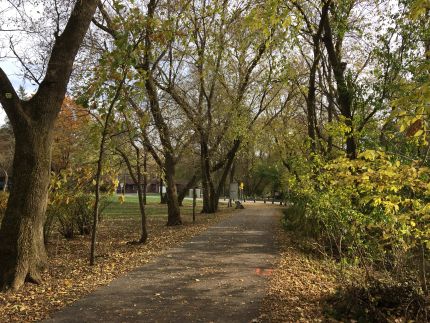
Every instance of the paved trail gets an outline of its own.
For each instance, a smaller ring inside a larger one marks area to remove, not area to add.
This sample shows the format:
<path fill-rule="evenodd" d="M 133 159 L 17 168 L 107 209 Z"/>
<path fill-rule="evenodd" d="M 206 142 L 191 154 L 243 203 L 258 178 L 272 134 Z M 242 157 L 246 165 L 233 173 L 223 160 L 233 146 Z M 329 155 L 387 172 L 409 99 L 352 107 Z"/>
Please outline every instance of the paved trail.
<path fill-rule="evenodd" d="M 103 287 L 59 312 L 48 322 L 222 322 L 249 322 L 258 317 L 259 307 L 264 296 L 267 280 L 277 256 L 277 252 L 274 242 L 274 231 L 279 222 L 279 210 L 265 206 L 254 206 L 244 210 L 238 211 L 231 217 L 221 222 L 178 248 L 172 249 L 148 264 L 112 282 L 109 286 Z"/>

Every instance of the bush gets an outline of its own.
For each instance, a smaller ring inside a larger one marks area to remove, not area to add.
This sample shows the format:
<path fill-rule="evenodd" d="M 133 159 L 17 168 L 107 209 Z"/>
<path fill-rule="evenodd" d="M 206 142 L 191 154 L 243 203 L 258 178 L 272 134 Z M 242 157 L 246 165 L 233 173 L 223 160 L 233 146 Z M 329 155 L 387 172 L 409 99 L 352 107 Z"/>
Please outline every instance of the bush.
<path fill-rule="evenodd" d="M 329 306 L 326 310 L 327 315 L 343 322 L 351 321 L 366 322 L 397 322 L 399 317 L 405 322 L 426 322 L 428 316 L 427 302 L 424 296 L 412 286 L 406 282 L 402 283 L 397 283 L 385 281 L 372 280 L 365 286 L 353 285 L 348 285 L 338 291 L 333 295 L 325 300 Z"/>
<path fill-rule="evenodd" d="M 74 204 L 71 211 L 76 227 L 80 235 L 86 235 L 90 234 L 91 230 L 92 216 L 93 209 L 94 199 L 93 197 L 87 194 L 82 194 L 75 198 Z"/>
<path fill-rule="evenodd" d="M 90 194 L 83 193 L 79 193 L 74 196 L 71 196 L 64 200 L 58 200 L 52 203 L 48 206 L 46 223 L 45 224 L 45 242 L 48 241 L 50 235 L 54 227 L 57 226 L 59 232 L 65 239 L 73 239 L 76 234 L 83 235 L 88 235 L 91 233 L 91 229 L 93 216 L 94 196 Z M 103 212 L 110 203 L 109 195 L 102 195 L 100 199 L 99 211 L 100 221 Z"/>
<path fill-rule="evenodd" d="M 401 281 L 408 280 L 425 294 L 428 290 L 429 272 L 430 238 L 430 223 L 428 215 L 430 211 L 430 169 L 414 162 L 403 164 L 395 160 L 391 160 L 382 152 L 366 151 L 355 160 L 342 158 L 326 163 L 319 163 L 316 157 L 313 167 L 299 178 L 295 177 L 289 179 L 290 196 L 293 207 L 288 210 L 284 222 L 286 227 L 316 240 L 317 244 L 343 264 L 358 265 L 364 267 L 368 276 L 379 270 L 387 271 L 394 280 Z"/>
<path fill-rule="evenodd" d="M 50 208 L 51 217 L 58 220 L 58 229 L 60 234 L 67 239 L 73 239 L 76 233 L 83 235 L 88 235 L 91 231 L 92 216 L 94 197 L 88 194 L 82 193 L 78 193 L 77 195 L 68 198 L 65 203 L 52 204 Z"/>

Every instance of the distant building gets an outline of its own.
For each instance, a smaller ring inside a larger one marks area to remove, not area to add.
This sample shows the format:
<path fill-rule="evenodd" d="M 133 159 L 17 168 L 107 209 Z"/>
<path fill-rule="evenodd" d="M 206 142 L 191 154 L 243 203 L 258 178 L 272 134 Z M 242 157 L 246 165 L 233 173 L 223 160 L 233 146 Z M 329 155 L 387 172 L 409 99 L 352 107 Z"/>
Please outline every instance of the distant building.
<path fill-rule="evenodd" d="M 118 181 L 119 179 L 119 184 L 117 188 L 117 193 L 137 193 L 138 187 L 133 180 L 129 174 L 124 174 L 118 177 Z M 146 188 L 146 193 L 160 193 L 160 178 L 153 178 L 148 180 Z M 181 182 L 177 182 L 176 185 L 178 192 L 184 188 L 185 184 Z M 165 183 L 163 183 L 163 193 L 165 193 Z"/>

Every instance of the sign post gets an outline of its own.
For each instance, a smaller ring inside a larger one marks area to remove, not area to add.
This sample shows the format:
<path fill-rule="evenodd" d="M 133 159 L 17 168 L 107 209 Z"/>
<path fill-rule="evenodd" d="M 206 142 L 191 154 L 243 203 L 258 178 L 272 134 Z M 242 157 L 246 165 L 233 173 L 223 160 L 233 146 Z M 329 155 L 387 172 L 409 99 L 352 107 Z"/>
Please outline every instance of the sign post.
<path fill-rule="evenodd" d="M 196 202 L 197 193 L 196 195 L 196 189 L 194 186 L 193 191 L 193 223 L 195 223 L 195 216 Z"/>
<path fill-rule="evenodd" d="M 232 201 L 238 200 L 238 195 L 239 187 L 238 183 L 230 183 L 229 192 L 229 207 L 233 206 L 232 205 Z"/>

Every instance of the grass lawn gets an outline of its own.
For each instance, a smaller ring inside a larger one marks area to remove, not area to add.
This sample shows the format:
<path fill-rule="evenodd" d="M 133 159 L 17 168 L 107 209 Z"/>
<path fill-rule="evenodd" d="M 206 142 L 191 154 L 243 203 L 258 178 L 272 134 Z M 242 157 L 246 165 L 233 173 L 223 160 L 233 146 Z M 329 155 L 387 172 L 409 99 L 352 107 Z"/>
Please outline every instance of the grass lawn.
<path fill-rule="evenodd" d="M 125 199 L 124 203 L 120 203 L 119 199 L 120 195 L 114 195 L 109 198 L 108 205 L 103 212 L 103 216 L 108 219 L 121 218 L 128 218 L 128 219 L 137 217 L 140 218 L 139 204 L 137 195 L 130 195 L 132 194 L 125 195 Z M 145 207 L 146 215 L 149 217 L 167 217 L 167 204 L 160 204 L 160 196 L 157 194 L 147 195 L 147 204 Z M 181 208 L 181 215 L 192 215 L 192 199 L 185 199 Z M 201 212 L 202 205 L 202 201 L 197 199 L 196 214 Z"/>

